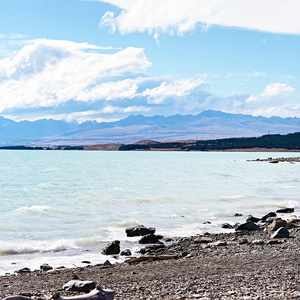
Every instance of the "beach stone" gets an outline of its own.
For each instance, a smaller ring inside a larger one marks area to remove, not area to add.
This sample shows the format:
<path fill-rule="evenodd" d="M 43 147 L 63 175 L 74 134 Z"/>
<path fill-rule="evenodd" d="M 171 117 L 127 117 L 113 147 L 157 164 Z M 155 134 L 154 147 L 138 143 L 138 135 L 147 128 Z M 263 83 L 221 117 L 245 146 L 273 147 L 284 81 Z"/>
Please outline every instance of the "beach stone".
<path fill-rule="evenodd" d="M 254 240 L 253 242 L 252 240 L 252 244 L 257 245 L 263 245 L 266 243 L 262 240 Z"/>
<path fill-rule="evenodd" d="M 300 227 L 292 221 L 288 220 L 286 222 L 286 226 L 284 226 L 288 229 L 297 228 Z"/>
<path fill-rule="evenodd" d="M 270 163 L 279 163 L 279 160 L 272 160 L 270 161 L 268 162 Z"/>
<path fill-rule="evenodd" d="M 246 239 L 244 239 L 240 241 L 239 244 L 242 245 L 248 244 L 248 240 Z"/>
<path fill-rule="evenodd" d="M 258 226 L 253 222 L 247 222 L 242 224 L 236 225 L 238 226 L 234 229 L 237 231 L 244 231 L 242 230 L 251 231 L 260 230 L 260 227 Z"/>
<path fill-rule="evenodd" d="M 199 237 L 195 239 L 194 242 L 197 243 L 210 243 L 212 242 L 212 238 L 206 237 Z"/>
<path fill-rule="evenodd" d="M 286 221 L 281 219 L 282 218 L 278 218 L 274 220 L 273 221 L 273 222 L 265 228 L 265 230 L 270 231 L 275 231 L 279 229 L 281 227 L 285 227 L 286 229 L 287 223 Z"/>
<path fill-rule="evenodd" d="M 155 228 L 148 228 L 143 225 L 137 225 L 137 226 L 126 228 L 125 233 L 126 231 L 127 237 L 141 236 L 144 236 L 150 234 L 154 234 L 156 230 Z"/>
<path fill-rule="evenodd" d="M 294 212 L 294 208 L 282 208 L 284 209 L 279 209 L 275 212 L 278 213 L 293 213 Z"/>
<path fill-rule="evenodd" d="M 14 272 L 17 273 L 22 274 L 29 273 L 32 271 L 28 268 L 27 267 L 20 269 Z"/>
<path fill-rule="evenodd" d="M 106 260 L 103 264 L 103 266 L 107 267 L 111 267 L 112 265 L 110 261 L 108 260 Z"/>
<path fill-rule="evenodd" d="M 131 256 L 132 254 L 130 250 L 131 249 L 127 249 L 123 250 L 120 254 L 122 256 Z"/>
<path fill-rule="evenodd" d="M 52 267 L 48 264 L 44 263 L 46 264 L 41 265 L 40 268 L 41 270 L 46 271 L 51 270 L 54 268 Z"/>
<path fill-rule="evenodd" d="M 214 247 L 227 246 L 227 242 L 225 241 L 218 241 L 210 243 L 206 246 L 210 247 Z"/>
<path fill-rule="evenodd" d="M 109 244 L 102 250 L 102 254 L 107 255 L 119 254 L 120 252 L 120 241 L 116 240 L 114 241 Z"/>
<path fill-rule="evenodd" d="M 259 221 L 260 219 L 255 217 L 251 215 L 250 214 L 246 220 L 246 222 L 254 222 L 255 223 Z"/>
<path fill-rule="evenodd" d="M 236 213 L 235 212 L 234 217 L 239 217 L 244 215 L 240 213 Z"/>
<path fill-rule="evenodd" d="M 71 280 L 63 286 L 63 289 L 66 291 L 72 291 L 83 292 L 87 293 L 96 288 L 96 283 L 92 281 L 85 281 L 75 280 Z"/>
<path fill-rule="evenodd" d="M 260 220 L 264 221 L 271 217 L 277 217 L 277 214 L 275 212 L 271 212 L 267 214 L 260 219 Z"/>
<path fill-rule="evenodd" d="M 227 223 L 223 223 L 221 226 L 222 228 L 227 229 L 234 229 L 234 226 L 230 225 L 232 224 Z"/>
<path fill-rule="evenodd" d="M 271 245 L 282 244 L 282 241 L 276 240 L 271 240 L 267 242 L 267 245 Z"/>
<path fill-rule="evenodd" d="M 285 238 L 289 237 L 289 231 L 284 227 L 282 227 L 278 229 L 271 237 L 272 238 Z"/>
<path fill-rule="evenodd" d="M 140 245 L 141 244 L 154 244 L 158 242 L 160 242 L 158 241 L 164 237 L 160 235 L 149 234 L 144 236 L 139 240 Z"/>

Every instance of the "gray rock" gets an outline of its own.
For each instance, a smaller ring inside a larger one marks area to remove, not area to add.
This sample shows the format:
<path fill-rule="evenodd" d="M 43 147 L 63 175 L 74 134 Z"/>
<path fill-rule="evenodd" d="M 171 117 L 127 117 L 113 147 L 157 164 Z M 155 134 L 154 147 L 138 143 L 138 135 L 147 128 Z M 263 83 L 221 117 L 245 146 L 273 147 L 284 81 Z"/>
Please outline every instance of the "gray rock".
<path fill-rule="evenodd" d="M 40 269 L 44 271 L 52 270 L 53 268 L 51 266 L 47 264 L 44 264 L 40 266 Z"/>
<path fill-rule="evenodd" d="M 127 249 L 123 250 L 120 254 L 122 256 L 131 256 L 132 254 L 130 250 L 131 249 Z"/>
<path fill-rule="evenodd" d="M 221 226 L 222 228 L 227 229 L 234 229 L 234 226 L 230 225 L 232 224 L 227 223 L 223 223 Z"/>
<path fill-rule="evenodd" d="M 20 269 L 14 272 L 17 273 L 22 274 L 26 273 L 30 273 L 32 271 L 28 268 L 27 267 Z"/>
<path fill-rule="evenodd" d="M 103 266 L 107 267 L 111 267 L 112 265 L 109 260 L 106 260 L 103 264 Z"/>
<path fill-rule="evenodd" d="M 260 219 L 263 221 L 264 221 L 271 217 L 275 217 L 278 215 L 274 212 L 271 212 L 267 214 Z"/>
<path fill-rule="evenodd" d="M 285 238 L 289 237 L 289 231 L 284 227 L 282 227 L 278 229 L 271 237 L 272 238 Z"/>
<path fill-rule="evenodd" d="M 96 285 L 96 283 L 92 281 L 85 281 L 75 280 L 71 280 L 63 286 L 63 289 L 66 291 L 73 291 L 89 293 L 91 290 L 95 289 Z"/>
<path fill-rule="evenodd" d="M 258 226 L 253 222 L 248 222 L 241 224 L 236 227 L 235 230 L 238 231 L 244 231 L 242 230 L 251 231 L 260 230 L 260 227 Z"/>
<path fill-rule="evenodd" d="M 109 244 L 102 250 L 102 254 L 107 255 L 119 254 L 120 252 L 120 241 L 116 240 L 114 241 Z"/>
<path fill-rule="evenodd" d="M 130 227 L 125 229 L 127 236 L 127 237 L 142 236 L 144 236 L 150 234 L 154 234 L 156 230 L 155 228 L 148 228 L 143 225 L 137 225 L 139 226 Z"/>
<path fill-rule="evenodd" d="M 154 244 L 158 242 L 160 242 L 158 241 L 164 237 L 160 235 L 157 235 L 149 234 L 144 236 L 139 240 L 140 245 L 141 244 Z"/>

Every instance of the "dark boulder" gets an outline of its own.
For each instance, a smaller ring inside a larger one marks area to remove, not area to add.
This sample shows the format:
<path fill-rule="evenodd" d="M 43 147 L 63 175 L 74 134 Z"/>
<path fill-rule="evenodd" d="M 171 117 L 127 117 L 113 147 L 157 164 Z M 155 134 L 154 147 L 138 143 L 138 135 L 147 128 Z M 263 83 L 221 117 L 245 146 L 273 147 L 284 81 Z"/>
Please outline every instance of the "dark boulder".
<path fill-rule="evenodd" d="M 240 224 L 236 226 L 235 230 L 238 231 L 244 231 L 242 230 L 251 231 L 260 230 L 260 227 L 258 226 L 253 222 L 245 222 L 247 223 Z"/>
<path fill-rule="evenodd" d="M 279 209 L 275 212 L 278 213 L 293 213 L 294 212 L 294 208 L 282 208 L 284 209 Z"/>
<path fill-rule="evenodd" d="M 112 265 L 109 260 L 106 260 L 103 264 L 104 267 L 112 267 Z"/>
<path fill-rule="evenodd" d="M 120 254 L 122 256 L 131 256 L 132 254 L 130 250 L 131 249 L 127 249 L 123 250 Z"/>
<path fill-rule="evenodd" d="M 106 255 L 110 255 L 119 254 L 120 252 L 120 241 L 116 240 L 114 241 L 109 244 L 102 250 L 102 254 Z"/>
<path fill-rule="evenodd" d="M 20 269 L 17 271 L 14 272 L 16 273 L 23 274 L 27 273 L 31 273 L 31 270 L 29 268 L 25 267 L 25 268 Z"/>
<path fill-rule="evenodd" d="M 144 236 L 150 234 L 154 234 L 156 230 L 155 228 L 148 228 L 142 225 L 137 225 L 139 226 L 130 227 L 125 229 L 127 236 L 127 237 L 142 236 Z"/>
<path fill-rule="evenodd" d="M 272 238 L 285 238 L 289 237 L 289 231 L 284 227 L 282 227 L 278 229 L 271 237 Z"/>
<path fill-rule="evenodd" d="M 144 236 L 139 240 L 140 245 L 141 244 L 154 244 L 158 242 L 160 242 L 158 241 L 164 237 L 160 235 L 149 234 Z"/>
<path fill-rule="evenodd" d="M 234 229 L 234 226 L 228 223 L 223 223 L 221 226 L 222 228 L 227 229 Z"/>
<path fill-rule="evenodd" d="M 73 291 L 89 293 L 91 290 L 95 289 L 96 285 L 96 283 L 92 281 L 87 281 L 73 280 L 71 281 L 70 281 L 63 286 L 63 289 L 66 291 Z"/>
<path fill-rule="evenodd" d="M 263 221 L 264 221 L 271 217 L 275 217 L 278 215 L 274 212 L 271 212 L 267 214 L 260 219 Z"/>
<path fill-rule="evenodd" d="M 40 269 L 44 271 L 52 270 L 53 268 L 51 266 L 47 264 L 44 264 L 40 266 Z"/>

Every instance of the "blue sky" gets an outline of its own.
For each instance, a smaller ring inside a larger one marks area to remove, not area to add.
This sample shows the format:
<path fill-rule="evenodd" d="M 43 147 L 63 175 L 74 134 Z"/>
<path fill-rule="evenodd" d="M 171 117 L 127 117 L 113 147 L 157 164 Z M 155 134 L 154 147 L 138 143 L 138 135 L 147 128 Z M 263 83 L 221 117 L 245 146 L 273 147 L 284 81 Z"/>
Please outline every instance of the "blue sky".
<path fill-rule="evenodd" d="M 300 4 L 298 0 L 243 0 L 189 0 L 109 0 L 101 1 L 61 0 L 10 0 L 0 2 L 0 115 L 16 120 L 32 120 L 47 118 L 83 121 L 87 120 L 112 121 L 134 114 L 153 115 L 196 114 L 209 109 L 227 112 L 267 116 L 300 117 L 300 50 Z"/>

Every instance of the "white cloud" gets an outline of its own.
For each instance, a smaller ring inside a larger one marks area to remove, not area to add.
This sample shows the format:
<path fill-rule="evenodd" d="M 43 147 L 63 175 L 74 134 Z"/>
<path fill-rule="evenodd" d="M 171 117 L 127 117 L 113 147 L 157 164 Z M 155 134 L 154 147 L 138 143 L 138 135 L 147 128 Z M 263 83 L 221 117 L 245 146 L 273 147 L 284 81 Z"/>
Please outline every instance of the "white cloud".
<path fill-rule="evenodd" d="M 261 97 L 272 97 L 281 94 L 289 94 L 293 93 L 296 89 L 292 88 L 292 87 L 282 83 L 276 82 L 278 83 L 271 83 L 265 88 L 263 93 L 260 94 Z"/>
<path fill-rule="evenodd" d="M 264 76 L 268 75 L 264 72 L 253 71 L 253 72 L 248 73 L 244 73 L 244 75 L 251 77 L 255 77 Z"/>
<path fill-rule="evenodd" d="M 247 102 L 263 101 L 268 100 L 268 99 L 278 95 L 289 95 L 295 91 L 297 89 L 292 88 L 292 87 L 282 83 L 276 82 L 278 83 L 271 83 L 268 85 L 266 87 L 262 93 L 257 96 L 253 95 L 249 96 L 246 101 Z"/>
<path fill-rule="evenodd" d="M 161 83 L 161 85 L 155 88 L 151 89 L 147 89 L 140 95 L 145 96 L 147 96 L 149 104 L 150 103 L 155 104 L 159 104 L 164 102 L 167 98 L 174 97 L 181 97 L 189 95 L 194 89 L 204 84 L 205 82 L 200 79 L 193 80 L 189 79 L 185 80 L 177 80 L 172 84 L 167 84 L 167 82 L 165 82 Z"/>
<path fill-rule="evenodd" d="M 10 36 L 11 39 L 22 39 L 27 38 L 27 35 L 25 35 L 18 33 L 11 33 Z"/>
<path fill-rule="evenodd" d="M 0 39 L 3 39 L 7 36 L 5 34 L 0 33 Z"/>
<path fill-rule="evenodd" d="M 126 74 L 136 74 L 147 69 L 151 64 L 147 59 L 144 53 L 143 49 L 130 47 L 112 54 L 101 54 L 95 51 L 99 50 L 103 48 L 85 43 L 77 43 L 69 41 L 62 41 L 42 39 L 31 41 L 19 51 L 4 59 L 0 60 L 0 86 L 1 94 L 0 111 L 9 108 L 46 107 L 55 106 L 66 102 L 70 100 L 81 101 L 87 101 L 101 99 L 112 99 L 117 96 L 121 97 L 131 97 L 136 90 L 136 87 L 133 82 L 130 88 L 130 81 L 119 81 L 114 88 L 111 83 L 103 83 L 103 80 L 113 76 L 117 77 Z M 87 50 L 92 50 L 95 52 L 90 52 Z"/>
<path fill-rule="evenodd" d="M 187 31 L 193 30 L 198 23 L 205 26 L 214 25 L 239 27 L 267 32 L 289 34 L 300 34 L 300 21 L 299 17 L 300 5 L 300 1 L 296 0 L 242 0 L 191 0 L 187 1 L 177 0 L 133 0 L 129 1 L 119 0 L 98 0 L 109 3 L 122 9 L 121 14 L 115 17 L 112 13 L 106 13 L 102 19 L 101 24 L 111 26 L 113 31 L 117 27 L 122 34 L 138 31 L 141 32 L 157 33 L 158 31 L 181 34 Z"/>
<path fill-rule="evenodd" d="M 252 95 L 248 98 L 247 98 L 246 102 L 253 102 L 259 100 L 259 97 L 257 96 Z"/>

